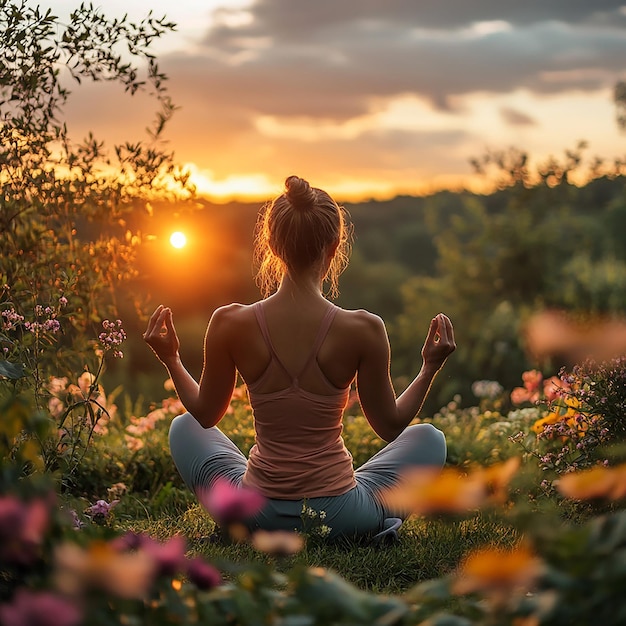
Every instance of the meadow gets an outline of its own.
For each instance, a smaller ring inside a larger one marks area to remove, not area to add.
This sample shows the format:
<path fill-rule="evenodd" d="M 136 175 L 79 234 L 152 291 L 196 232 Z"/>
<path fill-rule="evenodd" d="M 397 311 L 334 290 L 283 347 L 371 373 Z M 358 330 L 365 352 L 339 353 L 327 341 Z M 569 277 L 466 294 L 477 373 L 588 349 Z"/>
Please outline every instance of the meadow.
<path fill-rule="evenodd" d="M 322 512 L 303 509 L 304 530 L 298 533 L 246 533 L 238 520 L 255 503 L 255 494 L 244 491 L 221 492 L 217 509 L 205 497 L 197 500 L 182 483 L 168 454 L 168 423 L 183 409 L 166 380 L 162 399 L 143 411 L 119 390 L 108 394 L 94 374 L 84 373 L 76 380 L 52 377 L 47 384 L 47 404 L 54 421 L 32 412 L 18 395 L 3 395 L 2 456 L 0 616 L 3 624 L 462 624 L 559 624 L 622 623 L 626 610 L 622 594 L 626 554 L 626 469 L 622 419 L 626 394 L 626 358 L 587 364 L 546 380 L 536 369 L 524 373 L 520 385 L 509 394 L 495 381 L 477 381 L 473 387 L 477 404 L 462 409 L 457 397 L 427 420 L 446 432 L 449 447 L 448 462 L 441 474 L 413 475 L 388 495 L 414 512 L 399 530 L 398 540 L 378 544 L 366 539 L 327 541 Z M 344 437 L 357 466 L 385 444 L 375 436 L 355 403 L 346 413 Z M 244 387 L 237 387 L 221 427 L 245 452 L 254 442 L 253 422 Z M 103 360 L 122 351 L 121 326 L 108 323 L 100 338 Z M 4 368 L 3 383 L 17 380 Z"/>

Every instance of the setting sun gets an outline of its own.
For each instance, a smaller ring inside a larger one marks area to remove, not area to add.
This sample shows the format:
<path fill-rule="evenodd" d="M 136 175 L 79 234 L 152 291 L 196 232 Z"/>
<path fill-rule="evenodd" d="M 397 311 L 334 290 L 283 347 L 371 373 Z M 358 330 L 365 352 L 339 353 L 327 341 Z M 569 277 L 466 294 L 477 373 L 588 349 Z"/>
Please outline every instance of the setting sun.
<path fill-rule="evenodd" d="M 187 241 L 186 235 L 179 231 L 175 231 L 177 232 L 172 233 L 170 237 L 170 243 L 173 247 L 178 249 L 182 248 L 186 245 Z"/>

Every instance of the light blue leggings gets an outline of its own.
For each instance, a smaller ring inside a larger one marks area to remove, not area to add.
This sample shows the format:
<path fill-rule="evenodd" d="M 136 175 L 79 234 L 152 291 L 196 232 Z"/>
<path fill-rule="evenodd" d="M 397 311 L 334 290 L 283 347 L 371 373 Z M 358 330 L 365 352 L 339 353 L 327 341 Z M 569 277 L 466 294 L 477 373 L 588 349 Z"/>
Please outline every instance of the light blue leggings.
<path fill-rule="evenodd" d="M 330 537 L 365 535 L 372 535 L 382 531 L 386 517 L 406 518 L 404 512 L 387 510 L 377 494 L 397 482 L 403 470 L 418 466 L 442 467 L 446 459 L 446 444 L 444 434 L 429 423 L 410 425 L 396 438 L 355 471 L 356 486 L 343 495 L 306 499 L 306 506 L 317 512 L 325 511 L 326 515 L 323 523 L 331 528 Z M 193 491 L 200 487 L 209 489 L 217 478 L 225 478 L 237 485 L 241 485 L 247 462 L 246 456 L 216 427 L 204 429 L 189 412 L 175 417 L 171 424 L 169 438 L 171 453 L 177 468 L 187 486 Z M 269 530 L 301 530 L 303 500 L 287 500 L 269 499 L 261 512 L 248 522 L 250 529 L 261 528 Z"/>

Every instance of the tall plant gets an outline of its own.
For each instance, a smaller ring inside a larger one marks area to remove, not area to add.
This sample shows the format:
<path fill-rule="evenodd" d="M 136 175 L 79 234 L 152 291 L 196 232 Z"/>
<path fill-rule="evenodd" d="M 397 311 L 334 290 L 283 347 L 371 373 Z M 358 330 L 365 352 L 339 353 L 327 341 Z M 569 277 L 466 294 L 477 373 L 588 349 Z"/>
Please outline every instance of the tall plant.
<path fill-rule="evenodd" d="M 0 398 L 4 404 L 21 395 L 35 408 L 55 418 L 50 406 L 52 378 L 68 377 L 78 384 L 78 376 L 86 370 L 92 377 L 78 402 L 93 428 L 97 411 L 97 378 L 104 360 L 92 351 L 104 317 L 117 317 L 116 288 L 135 275 L 134 259 L 143 235 L 129 216 L 150 212 L 151 200 L 179 200 L 192 194 L 187 174 L 175 164 L 173 154 L 165 148 L 162 135 L 175 110 L 166 86 L 167 80 L 150 48 L 154 41 L 174 28 L 174 23 L 149 15 L 138 23 L 105 17 L 98 8 L 83 4 L 70 15 L 66 23 L 50 12 L 25 1 L 0 0 L 0 375 Z M 105 81 L 122 86 L 128 98 L 141 91 L 153 97 L 156 115 L 144 141 L 120 143 L 109 148 L 92 134 L 77 142 L 71 135 L 63 115 L 72 87 L 86 81 Z"/>

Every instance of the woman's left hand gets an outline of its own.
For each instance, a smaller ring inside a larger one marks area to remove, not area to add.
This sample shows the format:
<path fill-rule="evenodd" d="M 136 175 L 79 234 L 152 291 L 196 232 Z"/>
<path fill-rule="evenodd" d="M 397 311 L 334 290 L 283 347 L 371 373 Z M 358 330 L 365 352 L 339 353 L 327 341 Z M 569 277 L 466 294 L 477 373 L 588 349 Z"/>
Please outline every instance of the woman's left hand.
<path fill-rule="evenodd" d="M 166 365 L 173 359 L 178 358 L 180 343 L 173 322 L 172 312 L 170 308 L 159 305 L 150 318 L 146 332 L 143 334 L 143 338 L 152 349 L 161 362 Z"/>
<path fill-rule="evenodd" d="M 453 326 L 449 318 L 441 312 L 436 317 L 431 320 L 429 331 L 422 350 L 423 361 L 426 366 L 439 370 L 443 365 L 447 358 L 456 348 Z"/>

